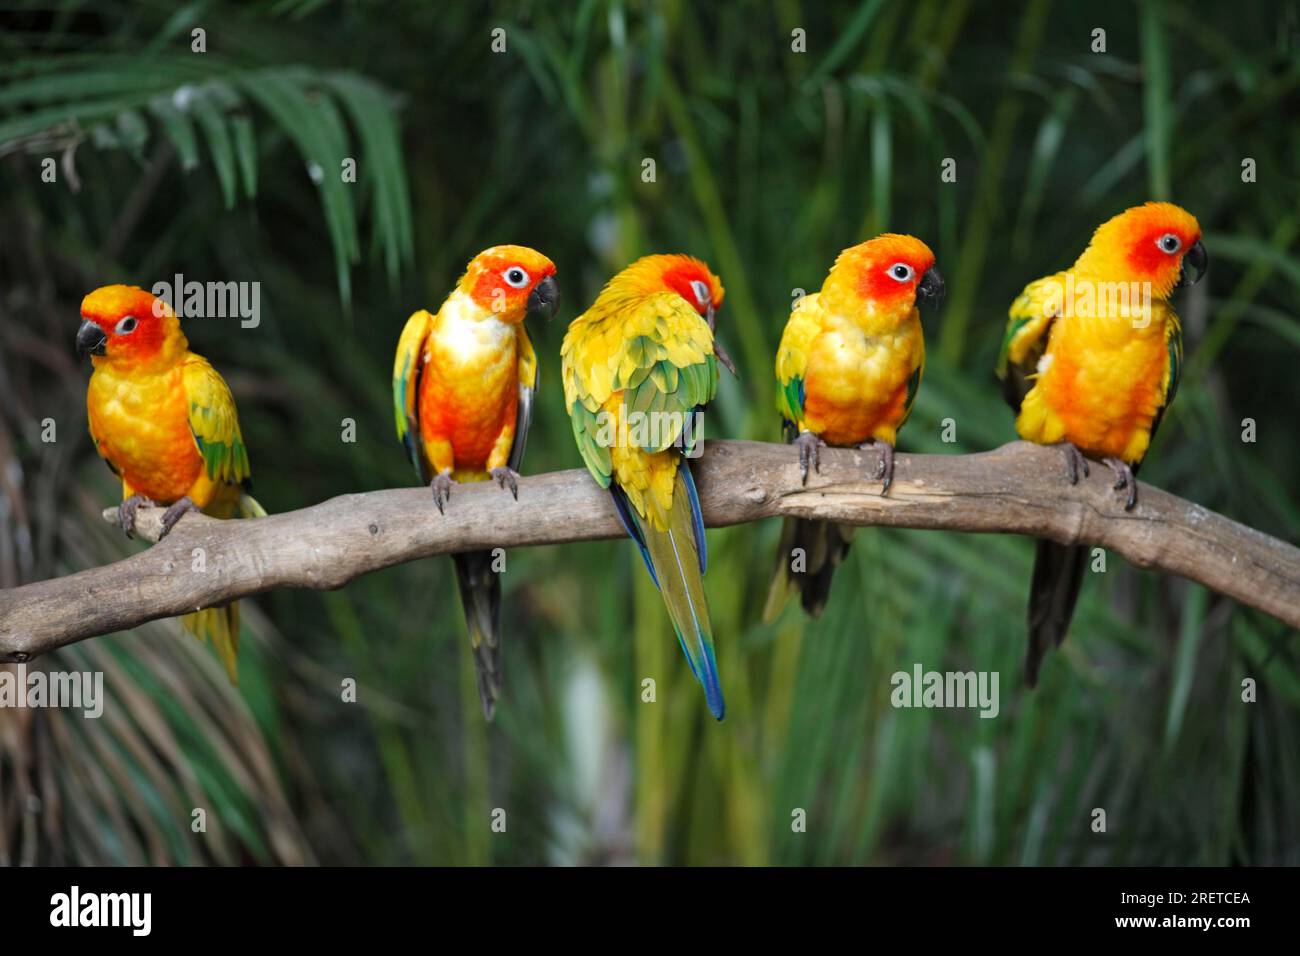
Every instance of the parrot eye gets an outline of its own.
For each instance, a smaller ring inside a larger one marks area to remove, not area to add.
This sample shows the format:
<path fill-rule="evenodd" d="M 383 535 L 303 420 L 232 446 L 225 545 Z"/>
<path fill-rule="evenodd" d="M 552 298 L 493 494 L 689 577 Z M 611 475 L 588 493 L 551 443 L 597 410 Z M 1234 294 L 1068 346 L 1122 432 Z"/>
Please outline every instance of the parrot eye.
<path fill-rule="evenodd" d="M 517 289 L 525 287 L 529 280 L 528 274 L 521 268 L 516 266 L 507 269 L 503 275 L 505 282 L 512 287 Z"/>
<path fill-rule="evenodd" d="M 1173 254 L 1179 251 L 1182 245 L 1180 238 L 1173 234 L 1164 234 L 1157 241 L 1158 246 L 1164 253 Z"/>
<path fill-rule="evenodd" d="M 906 264 L 901 262 L 895 264 L 889 268 L 888 273 L 890 277 L 901 283 L 910 281 L 914 275 L 914 270 Z"/>
<path fill-rule="evenodd" d="M 122 335 L 128 334 L 134 331 L 138 324 L 137 319 L 132 316 L 128 316 L 121 319 L 115 326 L 115 334 Z"/>
<path fill-rule="evenodd" d="M 707 284 L 700 280 L 692 280 L 690 284 L 692 290 L 700 306 L 704 307 L 709 305 L 711 301 L 711 293 Z"/>

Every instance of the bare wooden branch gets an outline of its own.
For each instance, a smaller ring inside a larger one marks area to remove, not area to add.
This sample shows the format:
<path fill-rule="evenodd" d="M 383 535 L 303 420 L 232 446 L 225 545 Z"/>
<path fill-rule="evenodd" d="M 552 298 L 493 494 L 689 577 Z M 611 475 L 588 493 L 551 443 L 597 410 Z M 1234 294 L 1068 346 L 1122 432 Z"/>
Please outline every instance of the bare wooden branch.
<path fill-rule="evenodd" d="M 220 521 L 197 515 L 185 516 L 166 539 L 143 552 L 113 564 L 0 592 L 0 661 L 24 661 L 65 644 L 278 588 L 337 589 L 361 574 L 403 562 L 465 550 L 518 547 L 617 537 L 624 535 L 608 496 L 581 470 L 524 477 L 517 502 L 493 483 L 456 486 L 446 515 L 439 515 L 426 488 L 408 488 L 342 496 L 304 509 L 256 520 Z M 780 516 L 827 518 L 851 524 L 1018 534 L 1102 546 L 1134 564 L 1184 576 L 1300 628 L 1300 549 L 1150 486 L 1142 485 L 1137 509 L 1126 513 L 1104 467 L 1070 487 L 1059 451 L 1019 442 L 979 455 L 897 455 L 895 481 L 888 498 L 880 495 L 880 483 L 866 479 L 878 462 L 874 452 L 828 449 L 822 453 L 821 470 L 802 488 L 795 453 L 789 446 L 739 441 L 713 441 L 695 466 L 706 525 L 718 527 Z M 156 541 L 162 511 L 141 509 L 138 522 L 141 535 Z"/>

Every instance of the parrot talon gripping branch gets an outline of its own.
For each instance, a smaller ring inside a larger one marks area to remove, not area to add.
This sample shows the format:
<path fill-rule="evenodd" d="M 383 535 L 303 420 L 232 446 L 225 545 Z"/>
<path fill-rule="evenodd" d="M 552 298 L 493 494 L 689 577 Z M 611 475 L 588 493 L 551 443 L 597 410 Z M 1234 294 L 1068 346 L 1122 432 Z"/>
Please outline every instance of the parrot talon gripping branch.
<path fill-rule="evenodd" d="M 1076 445 L 1070 442 L 1066 441 L 1059 444 L 1064 456 L 1066 477 L 1070 485 L 1077 485 L 1080 477 L 1088 477 L 1090 473 L 1090 467 L 1086 458 Z"/>
<path fill-rule="evenodd" d="M 864 477 L 853 450 L 827 448 L 818 481 L 805 488 L 786 444 L 711 439 L 703 456 L 694 461 L 704 525 L 716 528 L 772 518 L 795 517 L 853 525 L 1027 535 L 1063 544 L 1101 547 L 1136 566 L 1180 575 L 1300 629 L 1300 549 L 1147 484 L 1141 489 L 1143 508 L 1126 513 L 1107 479 L 1097 475 L 1062 493 L 1058 451 L 1018 441 L 990 451 L 963 455 L 898 455 L 902 474 L 888 500 Z M 334 589 L 368 572 L 404 562 L 467 551 L 608 539 L 627 535 L 609 495 L 579 470 L 524 476 L 519 484 L 533 504 L 528 522 L 500 522 L 495 488 L 472 482 L 462 490 L 456 509 L 443 518 L 432 515 L 424 489 L 393 489 L 348 495 L 255 521 L 220 521 L 201 514 L 187 520 L 184 539 L 167 538 L 154 547 L 114 563 L 0 592 L 0 661 L 19 662 L 84 639 L 135 627 L 145 622 L 281 588 Z M 219 569 L 187 574 L 193 547 L 230 557 Z M 141 509 L 137 531 L 145 540 L 158 541 L 161 510 Z M 115 506 L 104 513 L 105 521 L 117 522 Z"/>
<path fill-rule="evenodd" d="M 810 464 L 814 473 L 820 473 L 820 452 L 822 448 L 827 447 L 825 441 L 810 431 L 803 431 L 792 442 L 797 447 L 802 484 L 806 485 L 808 477 Z"/>
<path fill-rule="evenodd" d="M 1137 504 L 1137 484 L 1131 467 L 1127 463 L 1116 457 L 1110 456 L 1103 459 L 1103 463 L 1116 475 L 1113 490 L 1119 491 L 1127 489 L 1125 500 L 1125 511 L 1131 511 Z"/>
<path fill-rule="evenodd" d="M 157 504 L 139 493 L 131 495 L 122 501 L 117 510 L 117 523 L 128 539 L 134 538 L 137 514 L 140 507 L 155 508 Z"/>

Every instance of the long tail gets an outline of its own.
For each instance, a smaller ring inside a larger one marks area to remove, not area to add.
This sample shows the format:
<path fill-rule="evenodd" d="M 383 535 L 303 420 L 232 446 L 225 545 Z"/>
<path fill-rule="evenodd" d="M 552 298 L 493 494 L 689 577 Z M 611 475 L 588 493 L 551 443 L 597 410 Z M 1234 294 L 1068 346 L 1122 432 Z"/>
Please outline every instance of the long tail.
<path fill-rule="evenodd" d="M 682 459 L 676 474 L 671 512 L 663 516 L 666 530 L 655 529 L 652 522 L 639 519 L 621 491 L 613 484 L 614 498 L 625 527 L 638 545 L 648 568 L 664 599 L 681 647 L 696 678 L 702 684 L 710 712 L 719 721 L 725 717 L 725 704 L 720 684 L 709 616 L 703 585 L 703 574 L 707 566 L 707 556 L 700 505 L 688 462 Z"/>
<path fill-rule="evenodd" d="M 485 717 L 490 721 L 501 693 L 501 615 L 500 578 L 492 568 L 493 557 L 490 551 L 457 554 L 453 555 L 462 606 L 473 651 L 479 692 Z"/>
<path fill-rule="evenodd" d="M 1064 546 L 1045 540 L 1038 540 L 1028 607 L 1029 644 L 1026 659 L 1026 682 L 1031 687 L 1035 686 L 1043 658 L 1050 648 L 1059 646 L 1065 639 L 1081 587 L 1087 556 L 1086 547 L 1079 545 Z"/>
<path fill-rule="evenodd" d="M 201 641 L 210 641 L 225 669 L 232 685 L 238 685 L 238 652 L 240 628 L 240 621 L 238 601 L 224 606 L 207 608 L 184 616 L 180 619 L 183 628 Z"/>
<path fill-rule="evenodd" d="M 814 618 L 819 617 L 826 605 L 835 570 L 848 554 L 854 528 L 828 521 L 787 518 L 783 523 L 773 574 L 763 614 L 765 623 L 774 620 L 792 593 L 798 590 L 805 613 Z"/>
<path fill-rule="evenodd" d="M 224 606 L 207 608 L 181 617 L 180 621 L 185 630 L 201 641 L 210 641 L 225 669 L 232 685 L 238 685 L 238 654 L 240 631 L 240 618 L 238 602 L 232 602 Z M 236 512 L 240 518 L 258 518 L 267 516 L 265 509 L 249 494 L 241 492 L 238 499 L 212 509 L 214 517 L 232 517 Z"/>

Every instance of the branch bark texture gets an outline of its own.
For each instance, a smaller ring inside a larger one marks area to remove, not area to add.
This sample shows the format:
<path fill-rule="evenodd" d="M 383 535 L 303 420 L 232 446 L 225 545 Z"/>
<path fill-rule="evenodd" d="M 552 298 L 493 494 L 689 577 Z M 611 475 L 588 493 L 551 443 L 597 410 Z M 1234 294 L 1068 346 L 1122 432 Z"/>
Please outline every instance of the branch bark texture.
<path fill-rule="evenodd" d="M 307 508 L 254 520 L 220 521 L 197 515 L 186 515 L 167 538 L 147 550 L 113 564 L 0 592 L 0 662 L 24 661 L 69 643 L 279 588 L 335 589 L 363 574 L 403 562 L 460 551 L 521 547 L 620 537 L 624 535 L 608 495 L 582 470 L 528 476 L 520 481 L 518 501 L 492 483 L 456 486 L 445 516 L 438 513 L 426 488 L 397 489 L 341 496 Z M 873 451 L 825 449 L 820 469 L 801 487 L 796 452 L 788 446 L 744 441 L 712 441 L 694 465 L 706 525 L 718 527 L 782 516 L 830 519 L 850 524 L 1026 535 L 1101 546 L 1140 567 L 1181 575 L 1300 628 L 1300 549 L 1143 483 L 1136 509 L 1126 513 L 1105 468 L 1093 468 L 1091 477 L 1068 486 L 1059 451 L 1020 442 L 975 455 L 897 455 L 894 486 L 882 498 L 879 483 L 868 479 L 878 461 Z M 138 532 L 156 541 L 162 510 L 140 510 Z"/>

